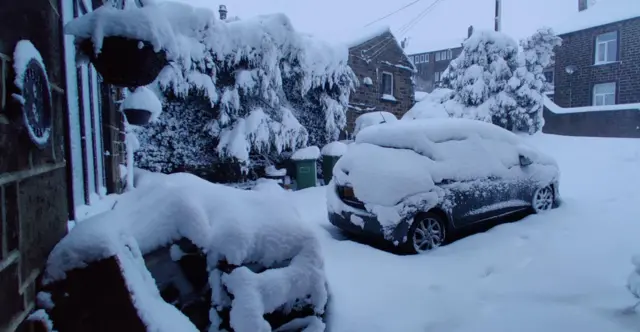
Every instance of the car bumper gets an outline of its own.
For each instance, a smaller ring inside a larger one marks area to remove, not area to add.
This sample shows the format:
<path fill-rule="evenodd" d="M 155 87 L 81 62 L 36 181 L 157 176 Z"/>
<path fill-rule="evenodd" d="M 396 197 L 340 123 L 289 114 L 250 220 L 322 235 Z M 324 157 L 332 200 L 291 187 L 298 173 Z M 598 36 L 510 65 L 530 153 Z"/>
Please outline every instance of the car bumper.
<path fill-rule="evenodd" d="M 328 218 L 331 224 L 346 232 L 369 240 L 390 242 L 395 245 L 406 242 L 406 234 L 408 230 L 408 223 L 404 222 L 399 223 L 390 233 L 385 231 L 378 220 L 377 216 L 367 211 L 355 208 L 344 203 L 337 195 L 335 186 L 332 181 L 327 187 L 328 214 Z"/>

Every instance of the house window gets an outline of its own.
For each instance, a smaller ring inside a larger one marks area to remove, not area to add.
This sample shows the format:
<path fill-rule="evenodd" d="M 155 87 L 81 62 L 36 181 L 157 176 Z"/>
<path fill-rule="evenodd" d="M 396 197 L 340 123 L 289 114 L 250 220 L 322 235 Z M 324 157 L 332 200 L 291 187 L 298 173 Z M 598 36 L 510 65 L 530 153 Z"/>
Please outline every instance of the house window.
<path fill-rule="evenodd" d="M 434 82 L 439 82 L 441 78 L 441 73 L 439 72 L 435 72 L 434 75 Z"/>
<path fill-rule="evenodd" d="M 554 82 L 554 72 L 552 71 L 546 71 L 543 73 L 545 77 L 545 81 L 548 83 L 553 84 Z"/>
<path fill-rule="evenodd" d="M 421 54 L 423 55 L 420 55 L 420 61 L 422 62 L 426 62 L 425 59 L 425 54 Z"/>
<path fill-rule="evenodd" d="M 595 64 L 599 64 L 613 62 L 618 60 L 618 50 L 617 31 L 611 32 L 599 35 L 596 39 L 595 58 Z"/>
<path fill-rule="evenodd" d="M 83 218 L 87 212 L 85 207 L 96 204 L 106 193 L 106 183 L 105 179 L 103 135 L 102 131 L 100 89 L 99 77 L 93 66 L 89 64 L 76 65 L 75 56 L 75 48 L 72 37 L 65 36 L 64 43 L 68 113 L 67 118 L 69 129 L 70 145 L 69 150 L 71 174 L 72 198 L 72 213 L 71 218 L 78 220 Z M 62 15 L 64 23 L 91 11 L 93 9 L 87 7 L 90 2 L 75 0 L 62 2 Z"/>
<path fill-rule="evenodd" d="M 440 52 L 436 52 L 435 57 L 435 61 L 439 61 L 441 60 L 441 56 Z"/>
<path fill-rule="evenodd" d="M 593 92 L 593 105 L 597 106 L 608 105 L 615 105 L 616 83 L 614 82 L 609 83 L 603 83 L 594 85 Z"/>
<path fill-rule="evenodd" d="M 428 63 L 429 61 L 429 54 L 425 54 L 424 57 L 424 62 Z"/>
<path fill-rule="evenodd" d="M 392 74 L 388 72 L 383 72 L 382 75 L 382 79 L 381 84 L 382 84 L 381 88 L 382 94 L 387 95 L 393 96 L 393 88 L 394 90 L 393 81 L 393 74 Z"/>

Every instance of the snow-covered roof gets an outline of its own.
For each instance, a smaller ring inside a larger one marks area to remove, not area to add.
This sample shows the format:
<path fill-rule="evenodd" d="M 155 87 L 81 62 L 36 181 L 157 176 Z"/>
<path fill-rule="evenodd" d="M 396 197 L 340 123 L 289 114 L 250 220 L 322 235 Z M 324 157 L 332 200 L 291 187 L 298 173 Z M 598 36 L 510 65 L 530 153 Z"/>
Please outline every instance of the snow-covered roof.
<path fill-rule="evenodd" d="M 407 46 L 406 50 L 405 50 L 407 54 L 411 55 L 424 53 L 457 48 L 461 47 L 461 45 L 465 38 L 455 38 L 457 39 L 441 40 L 417 39 L 410 39 Z"/>
<path fill-rule="evenodd" d="M 368 41 L 384 34 L 391 31 L 389 26 L 383 25 L 378 26 L 374 26 L 361 29 L 351 34 L 348 34 L 341 40 L 343 44 L 350 48 L 355 47 Z"/>
<path fill-rule="evenodd" d="M 553 30 L 558 34 L 565 34 L 577 31 L 608 24 L 629 19 L 640 17 L 640 2 L 637 0 L 601 0 L 596 2 L 593 6 L 583 11 L 577 13 L 565 20 Z"/>

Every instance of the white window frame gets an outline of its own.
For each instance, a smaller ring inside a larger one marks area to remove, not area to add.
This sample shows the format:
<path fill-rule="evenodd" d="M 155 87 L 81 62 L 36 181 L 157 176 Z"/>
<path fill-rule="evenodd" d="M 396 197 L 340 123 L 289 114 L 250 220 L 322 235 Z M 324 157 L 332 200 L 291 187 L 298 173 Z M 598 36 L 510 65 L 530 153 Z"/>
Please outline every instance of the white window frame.
<path fill-rule="evenodd" d="M 385 71 L 383 71 L 381 75 L 382 75 L 381 80 L 381 91 L 383 95 L 389 95 L 393 96 L 394 94 L 394 77 L 393 73 Z M 383 91 L 384 85 L 384 79 L 385 75 L 389 75 L 391 77 L 390 82 L 391 82 L 390 87 L 390 93 L 385 93 L 384 89 Z"/>
<path fill-rule="evenodd" d="M 440 61 L 441 59 L 441 54 L 440 52 L 436 52 L 435 57 L 435 61 Z"/>
<path fill-rule="evenodd" d="M 423 63 L 427 61 L 425 60 L 426 58 L 425 54 L 421 54 L 423 55 L 420 55 L 420 62 Z"/>
<path fill-rule="evenodd" d="M 71 183 L 74 214 L 70 217 L 78 222 L 88 216 L 86 207 L 94 204 L 106 194 L 106 181 L 104 163 L 104 152 L 102 124 L 101 116 L 102 108 L 98 83 L 98 75 L 94 67 L 89 64 L 76 65 L 76 54 L 73 36 L 64 35 L 64 44 L 67 99 L 70 145 Z M 65 24 L 73 19 L 77 15 L 92 11 L 91 2 L 82 0 L 64 0 L 62 4 L 62 19 Z"/>
<path fill-rule="evenodd" d="M 603 64 L 610 63 L 618 61 L 619 54 L 618 53 L 618 31 L 612 31 L 605 33 L 601 34 L 596 37 L 595 48 L 594 60 L 594 64 Z M 614 48 L 615 52 L 614 60 L 608 58 L 610 48 Z M 599 59 L 600 50 L 603 50 L 604 57 L 603 59 Z"/>
<path fill-rule="evenodd" d="M 429 61 L 429 54 L 424 54 L 424 62 L 428 63 Z"/>
<path fill-rule="evenodd" d="M 616 94 L 617 86 L 616 82 L 608 82 L 604 83 L 600 83 L 593 86 L 593 97 L 592 106 L 597 106 L 616 105 Z M 612 97 L 613 103 L 607 103 L 607 96 Z M 608 90 L 606 91 L 602 91 L 603 90 Z M 601 91 L 598 91 L 600 89 Z"/>
<path fill-rule="evenodd" d="M 435 83 L 440 82 L 442 78 L 441 75 L 442 77 L 442 72 L 436 71 L 434 74 L 434 81 Z"/>
<path fill-rule="evenodd" d="M 453 59 L 452 58 L 452 50 L 448 49 L 450 50 L 447 50 L 447 60 Z"/>

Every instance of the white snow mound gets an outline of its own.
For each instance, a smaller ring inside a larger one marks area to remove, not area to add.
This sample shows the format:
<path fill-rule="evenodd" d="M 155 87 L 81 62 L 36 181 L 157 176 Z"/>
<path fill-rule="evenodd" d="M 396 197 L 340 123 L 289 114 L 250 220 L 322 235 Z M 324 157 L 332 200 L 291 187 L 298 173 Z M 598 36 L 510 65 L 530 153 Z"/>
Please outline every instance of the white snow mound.
<path fill-rule="evenodd" d="M 292 160 L 315 160 L 321 157 L 320 149 L 317 146 L 310 146 L 297 150 L 291 157 Z"/>
<path fill-rule="evenodd" d="M 139 87 L 133 92 L 128 94 L 124 100 L 121 106 L 122 109 L 130 109 L 147 110 L 152 114 L 151 121 L 157 120 L 162 111 L 162 103 L 153 91 L 146 87 Z"/>
<path fill-rule="evenodd" d="M 324 146 L 321 151 L 322 155 L 326 156 L 330 156 L 339 157 L 346 153 L 347 149 L 347 145 L 345 143 L 338 141 L 334 141 Z"/>
<path fill-rule="evenodd" d="M 188 319 L 162 300 L 151 276 L 144 266 L 142 255 L 169 244 L 181 238 L 187 238 L 206 253 L 210 275 L 209 281 L 213 291 L 211 315 L 213 322 L 217 317 L 216 307 L 231 305 L 231 324 L 238 332 L 272 331 L 262 316 L 280 306 L 292 305 L 294 301 L 310 295 L 309 301 L 318 313 L 322 313 L 327 301 L 322 257 L 318 240 L 284 196 L 261 191 L 243 190 L 210 183 L 190 174 L 182 173 L 167 175 L 138 171 L 135 190 L 122 194 L 115 209 L 80 223 L 58 243 L 49 256 L 43 278 L 45 284 L 64 279 L 68 271 L 86 266 L 92 262 L 115 255 L 120 260 L 126 280 L 138 311 L 151 331 L 197 331 Z M 217 269 L 217 263 L 222 260 L 234 265 L 257 263 L 265 267 L 291 260 L 288 266 L 257 274 L 241 267 L 226 275 Z M 233 303 L 221 295 L 224 286 L 234 297 Z"/>
<path fill-rule="evenodd" d="M 362 130 L 367 127 L 379 124 L 384 123 L 394 122 L 398 120 L 396 116 L 390 112 L 382 111 L 375 111 L 373 112 L 366 113 L 357 117 L 355 121 L 354 135 L 356 135 Z"/>

